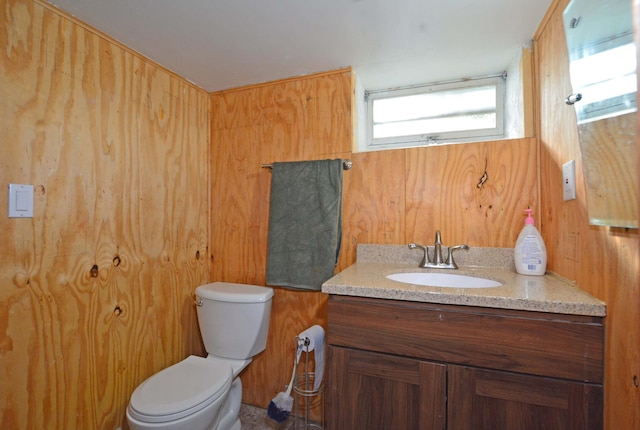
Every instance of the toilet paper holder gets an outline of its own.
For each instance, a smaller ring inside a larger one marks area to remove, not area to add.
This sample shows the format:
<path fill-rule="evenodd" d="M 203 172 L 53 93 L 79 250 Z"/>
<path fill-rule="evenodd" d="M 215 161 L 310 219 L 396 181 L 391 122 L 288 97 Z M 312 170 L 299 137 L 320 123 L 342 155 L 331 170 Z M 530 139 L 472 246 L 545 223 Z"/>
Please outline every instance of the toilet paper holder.
<path fill-rule="evenodd" d="M 307 347 L 309 346 L 311 342 L 309 338 L 296 336 L 296 339 L 298 346 L 299 349 L 303 347 Z"/>
<path fill-rule="evenodd" d="M 296 337 L 297 349 L 296 353 L 297 355 L 296 359 L 300 362 L 302 352 L 305 352 L 304 365 L 297 368 L 302 368 L 302 372 L 297 374 L 295 378 L 293 387 L 294 397 L 293 409 L 292 414 L 294 418 L 294 430 L 302 429 L 307 430 L 312 429 L 316 429 L 320 430 L 324 429 L 325 406 L 324 397 L 325 386 L 323 378 L 324 369 L 317 369 L 317 360 L 314 364 L 314 372 L 310 371 L 310 355 L 316 347 L 308 337 L 301 336 L 304 332 Z M 324 340 L 322 337 L 321 355 L 324 356 Z M 324 359 L 320 358 L 321 366 L 324 366 Z M 316 385 L 316 377 L 320 378 L 320 383 Z"/>

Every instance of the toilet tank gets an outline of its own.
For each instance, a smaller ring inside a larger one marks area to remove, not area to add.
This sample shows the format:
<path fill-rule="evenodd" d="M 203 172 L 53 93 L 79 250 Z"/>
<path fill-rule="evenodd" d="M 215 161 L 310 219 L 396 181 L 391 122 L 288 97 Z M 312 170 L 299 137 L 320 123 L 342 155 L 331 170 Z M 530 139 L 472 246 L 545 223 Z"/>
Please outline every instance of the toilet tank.
<path fill-rule="evenodd" d="M 208 354 L 219 357 L 242 360 L 251 358 L 265 349 L 266 345 L 269 326 L 273 289 L 266 287 L 252 285 L 220 282 L 216 282 L 197 287 L 195 292 L 196 296 L 198 320 L 203 341 Z"/>

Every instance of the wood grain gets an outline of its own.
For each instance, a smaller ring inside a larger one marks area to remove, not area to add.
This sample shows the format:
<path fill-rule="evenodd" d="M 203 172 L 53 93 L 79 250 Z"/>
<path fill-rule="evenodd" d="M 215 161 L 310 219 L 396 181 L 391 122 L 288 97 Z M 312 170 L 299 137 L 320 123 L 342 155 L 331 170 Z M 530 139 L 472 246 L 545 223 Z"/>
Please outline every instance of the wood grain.
<path fill-rule="evenodd" d="M 26 219 L 0 218 L 0 280 L 0 379 L 0 427 L 6 429 L 104 429 L 125 426 L 124 412 L 132 391 L 143 379 L 192 353 L 203 353 L 191 297 L 195 287 L 207 278 L 208 184 L 209 95 L 148 61 L 76 23 L 39 2 L 0 0 L 0 141 L 0 199 L 6 202 L 6 183 L 35 184 L 34 218 Z"/>
<path fill-rule="evenodd" d="M 612 225 L 620 227 L 638 227 L 638 215 L 639 210 L 638 201 L 639 190 L 637 182 L 638 174 L 636 167 L 636 161 L 638 157 L 636 146 L 636 118 L 637 114 L 634 112 L 583 124 L 578 125 L 581 153 L 584 167 L 585 195 L 588 216 L 591 223 L 597 225 Z"/>
<path fill-rule="evenodd" d="M 443 235 L 442 240 L 447 244 L 452 245 L 465 243 L 472 246 L 512 247 L 524 222 L 524 210 L 530 207 L 537 211 L 536 139 L 519 139 L 499 141 L 409 149 L 406 158 L 407 191 L 406 214 L 407 230 L 413 234 L 408 240 L 428 244 L 433 243 L 435 230 L 440 229 Z"/>
<path fill-rule="evenodd" d="M 459 366 L 448 366 L 448 401 L 455 406 L 448 409 L 448 427 L 453 430 L 473 428 L 480 430 L 490 430 L 498 428 L 517 430 L 536 430 L 543 428 L 551 430 L 566 430 L 575 429 L 598 430 L 603 428 L 602 417 L 602 386 L 557 379 L 553 379 Z M 456 413 L 462 409 L 466 413 Z"/>
<path fill-rule="evenodd" d="M 442 430 L 446 428 L 446 387 L 447 373 L 445 364 L 427 362 L 414 359 L 339 347 L 329 345 L 329 356 L 333 364 L 329 370 L 331 383 L 328 395 L 330 404 L 326 429 L 423 429 Z"/>
<path fill-rule="evenodd" d="M 271 170 L 261 168 L 261 164 L 279 161 L 350 157 L 352 134 L 350 115 L 351 109 L 351 71 L 343 70 L 335 72 L 212 94 L 211 183 L 211 207 L 212 219 L 211 238 L 212 280 L 249 283 L 265 285 Z M 305 292 L 276 288 L 272 308 L 272 316 L 267 350 L 258 356 L 242 376 L 244 401 L 265 408 L 274 396 L 284 389 L 290 378 L 296 346 L 295 335 L 316 323 L 326 326 L 326 295 L 319 292 Z M 344 252 L 337 269 L 347 266 Z M 345 190 L 349 187 L 349 171 L 345 175 Z"/>
<path fill-rule="evenodd" d="M 343 201 L 343 222 L 348 228 L 344 238 L 342 252 L 349 264 L 355 261 L 357 243 L 400 244 L 407 242 L 404 214 L 405 202 L 405 174 L 404 169 L 406 154 L 405 150 L 363 153 L 356 153 L 351 156 L 354 166 L 345 176 L 344 196 Z"/>
<path fill-rule="evenodd" d="M 535 43 L 539 115 L 540 161 L 540 177 L 542 213 L 541 225 L 548 252 L 548 268 L 576 282 L 581 288 L 607 303 L 605 375 L 605 406 L 604 421 L 606 429 L 638 428 L 640 421 L 640 389 L 637 382 L 640 372 L 640 244 L 638 230 L 590 226 L 584 186 L 583 165 L 578 138 L 578 131 L 574 110 L 561 102 L 571 93 L 568 58 L 561 13 L 569 2 L 565 0 L 558 0 L 553 2 L 534 39 Z M 577 200 L 562 202 L 561 165 L 572 159 L 576 160 Z M 639 5 L 635 4 L 636 23 Z"/>
<path fill-rule="evenodd" d="M 329 367 L 329 429 L 364 428 L 396 429 L 401 428 L 505 429 L 534 430 L 542 427 L 552 429 L 602 429 L 602 397 L 604 332 L 601 318 L 508 310 L 340 296 L 331 296 L 328 305 L 330 369 Z"/>
<path fill-rule="evenodd" d="M 601 319 L 519 311 L 510 311 L 462 306 L 441 305 L 341 296 L 332 296 L 328 303 L 329 321 L 329 343 L 333 345 L 442 362 L 566 379 L 603 384 L 603 347 L 604 332 Z"/>

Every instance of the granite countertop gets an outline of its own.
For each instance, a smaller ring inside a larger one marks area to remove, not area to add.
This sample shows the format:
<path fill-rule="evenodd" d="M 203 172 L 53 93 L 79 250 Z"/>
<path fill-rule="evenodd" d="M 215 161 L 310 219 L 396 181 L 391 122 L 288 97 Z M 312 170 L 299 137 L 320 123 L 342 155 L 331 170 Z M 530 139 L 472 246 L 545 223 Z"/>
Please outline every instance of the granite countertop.
<path fill-rule="evenodd" d="M 549 273 L 543 276 L 529 276 L 516 274 L 513 264 L 513 248 L 473 248 L 468 252 L 461 251 L 456 254 L 457 270 L 443 269 L 422 269 L 417 267 L 422 255 L 417 251 L 410 251 L 406 246 L 384 245 L 358 245 L 358 255 L 356 263 L 325 282 L 321 288 L 324 293 L 342 295 L 445 304 L 474 306 L 566 314 L 593 316 L 606 316 L 606 305 L 582 290 L 576 285 L 553 274 Z M 402 283 L 387 279 L 386 275 L 401 272 L 423 272 L 446 273 L 486 278 L 500 282 L 503 286 L 488 288 L 448 288 L 424 286 Z"/>

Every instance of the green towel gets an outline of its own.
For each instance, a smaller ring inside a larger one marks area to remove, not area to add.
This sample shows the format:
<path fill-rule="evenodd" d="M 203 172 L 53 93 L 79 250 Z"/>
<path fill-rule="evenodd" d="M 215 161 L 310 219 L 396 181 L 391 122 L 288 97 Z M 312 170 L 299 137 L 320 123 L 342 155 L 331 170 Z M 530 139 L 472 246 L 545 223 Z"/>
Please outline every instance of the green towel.
<path fill-rule="evenodd" d="M 342 183 L 343 165 L 342 160 L 329 160 L 274 163 L 272 173 L 266 280 L 267 285 L 287 287 L 297 289 L 320 290 L 322 283 L 333 276 L 340 250 L 342 231 Z"/>

